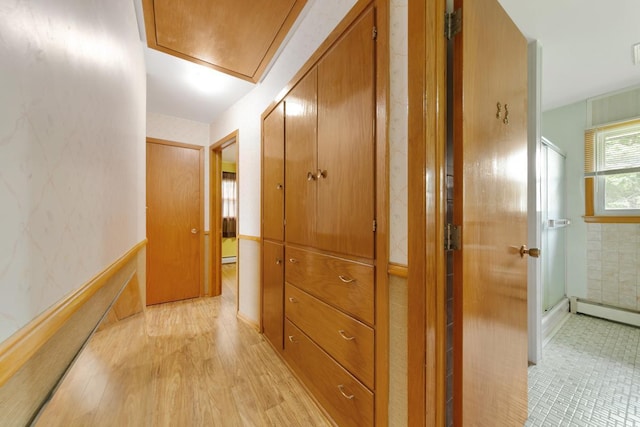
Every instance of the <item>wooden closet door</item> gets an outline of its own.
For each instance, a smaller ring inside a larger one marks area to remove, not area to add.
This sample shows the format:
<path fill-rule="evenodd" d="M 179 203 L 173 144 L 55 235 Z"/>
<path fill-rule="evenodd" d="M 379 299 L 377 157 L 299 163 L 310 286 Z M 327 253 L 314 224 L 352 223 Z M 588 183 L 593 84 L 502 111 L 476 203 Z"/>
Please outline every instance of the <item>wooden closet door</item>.
<path fill-rule="evenodd" d="M 285 148 L 286 152 L 285 161 L 285 216 L 286 220 L 285 237 L 286 242 L 309 246 L 315 246 L 314 234 L 316 217 L 317 165 L 316 153 L 317 111 L 316 84 L 317 80 L 317 74 L 314 68 L 295 86 L 285 99 Z"/>
<path fill-rule="evenodd" d="M 370 9 L 337 43 L 318 65 L 318 165 L 321 175 L 318 179 L 318 205 L 316 225 L 319 248 L 339 253 L 369 258 L 374 258 L 374 237 L 373 222 L 375 217 L 374 156 L 375 97 L 374 90 L 375 75 L 374 50 L 374 10 Z"/>
<path fill-rule="evenodd" d="M 263 125 L 263 238 L 271 240 L 284 241 L 284 137 L 284 104 L 280 103 L 264 120 Z"/>
<path fill-rule="evenodd" d="M 282 244 L 265 241 L 263 248 L 263 301 L 262 318 L 263 334 L 278 350 L 283 348 L 284 291 L 284 250 Z"/>

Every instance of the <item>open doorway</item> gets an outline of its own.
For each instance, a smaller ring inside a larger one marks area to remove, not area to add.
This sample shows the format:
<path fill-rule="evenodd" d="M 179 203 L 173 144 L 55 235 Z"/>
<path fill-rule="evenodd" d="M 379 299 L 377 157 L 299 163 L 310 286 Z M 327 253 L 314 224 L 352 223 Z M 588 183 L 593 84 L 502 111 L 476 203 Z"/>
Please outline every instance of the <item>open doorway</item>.
<path fill-rule="evenodd" d="M 238 172 L 237 151 L 238 145 L 237 130 L 210 146 L 210 213 L 211 235 L 210 246 L 211 260 L 210 264 L 211 290 L 211 296 L 217 296 L 228 290 L 232 292 L 235 296 L 237 306 L 237 272 L 238 248 L 237 241 L 238 219 L 238 199 L 237 182 Z"/>

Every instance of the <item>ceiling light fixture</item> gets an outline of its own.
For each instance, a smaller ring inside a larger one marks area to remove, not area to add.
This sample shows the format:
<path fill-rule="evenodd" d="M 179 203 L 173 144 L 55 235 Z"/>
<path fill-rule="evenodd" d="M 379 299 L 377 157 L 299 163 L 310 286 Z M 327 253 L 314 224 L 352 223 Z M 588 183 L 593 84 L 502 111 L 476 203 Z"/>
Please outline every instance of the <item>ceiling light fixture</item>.
<path fill-rule="evenodd" d="M 634 65 L 639 65 L 640 63 L 640 43 L 638 43 L 632 46 L 633 56 L 633 61 Z"/>

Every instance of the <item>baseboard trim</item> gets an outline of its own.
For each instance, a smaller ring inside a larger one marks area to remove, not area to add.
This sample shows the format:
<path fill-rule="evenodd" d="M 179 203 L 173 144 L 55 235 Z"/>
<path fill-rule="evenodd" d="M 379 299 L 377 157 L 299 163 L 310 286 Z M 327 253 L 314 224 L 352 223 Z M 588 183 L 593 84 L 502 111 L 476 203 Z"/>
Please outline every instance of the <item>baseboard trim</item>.
<path fill-rule="evenodd" d="M 612 306 L 577 298 L 572 298 L 572 312 L 580 313 L 608 320 L 640 327 L 640 312 Z"/>
<path fill-rule="evenodd" d="M 0 386 L 4 385 L 7 381 L 27 363 L 30 359 L 50 338 L 54 336 L 73 314 L 77 312 L 95 293 L 101 289 L 110 278 L 137 255 L 140 249 L 148 243 L 146 239 L 137 244 L 124 255 L 81 287 L 41 314 L 24 327 L 0 344 Z"/>
<path fill-rule="evenodd" d="M 236 314 L 237 319 L 238 319 L 245 323 L 257 331 L 260 332 L 260 327 L 258 323 L 250 319 L 238 311 Z"/>

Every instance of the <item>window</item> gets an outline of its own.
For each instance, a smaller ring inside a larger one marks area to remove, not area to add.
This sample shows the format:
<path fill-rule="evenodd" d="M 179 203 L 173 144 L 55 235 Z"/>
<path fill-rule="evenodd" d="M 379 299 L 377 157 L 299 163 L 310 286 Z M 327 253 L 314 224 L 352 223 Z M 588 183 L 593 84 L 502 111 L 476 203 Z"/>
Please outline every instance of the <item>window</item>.
<path fill-rule="evenodd" d="M 231 172 L 222 172 L 222 215 L 223 219 L 222 232 L 224 238 L 235 238 L 236 236 L 237 197 L 236 186 L 236 174 Z"/>
<path fill-rule="evenodd" d="M 585 132 L 585 187 L 587 195 L 586 217 L 611 216 L 619 217 L 640 216 L 640 120 L 613 125 L 589 130 Z"/>

